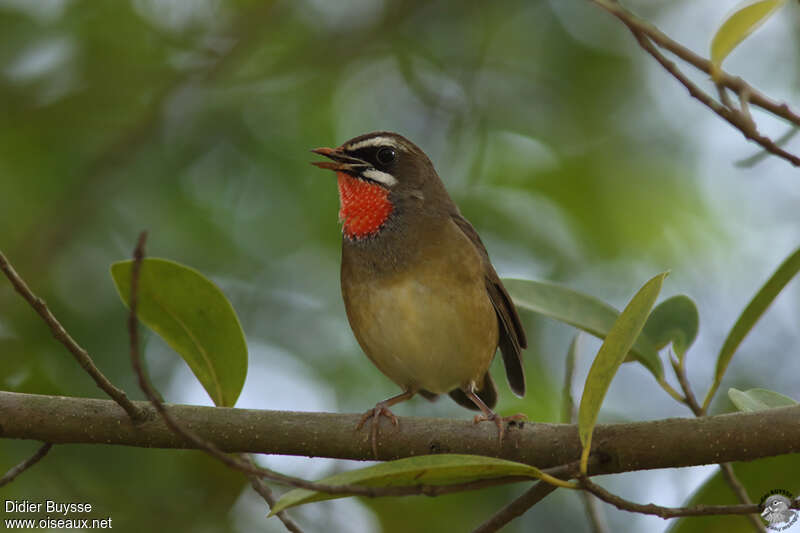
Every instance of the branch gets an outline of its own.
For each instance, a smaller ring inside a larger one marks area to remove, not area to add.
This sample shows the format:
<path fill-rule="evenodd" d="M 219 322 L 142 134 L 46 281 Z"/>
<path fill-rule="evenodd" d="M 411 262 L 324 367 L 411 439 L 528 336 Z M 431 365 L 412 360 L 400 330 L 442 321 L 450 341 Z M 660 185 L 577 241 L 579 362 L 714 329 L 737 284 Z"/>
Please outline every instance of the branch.
<path fill-rule="evenodd" d="M 581 495 L 586 513 L 593 533 L 608 533 L 610 530 L 605 515 L 602 511 L 599 501 L 599 499 L 587 491 L 582 491 Z"/>
<path fill-rule="evenodd" d="M 705 412 L 698 403 L 690 384 L 685 369 L 685 357 L 678 360 L 670 353 L 669 359 L 681 387 L 684 393 L 685 403 L 697 417 L 705 416 Z"/>
<path fill-rule="evenodd" d="M 565 375 L 562 390 L 562 405 L 561 422 L 577 423 L 578 410 L 572 396 L 572 384 L 574 379 L 575 369 L 580 352 L 579 343 L 582 334 L 578 332 L 574 337 L 570 346 L 565 363 Z M 584 490 L 581 495 L 588 521 L 594 533 L 608 533 L 607 523 L 596 498 Z M 677 392 L 674 393 L 680 403 L 684 401 Z M 667 383 L 662 376 L 659 380 L 662 386 Z M 673 389 L 668 386 L 664 389 L 668 391 Z"/>
<path fill-rule="evenodd" d="M 754 505 L 743 486 L 736 476 L 730 463 L 722 463 L 719 465 L 723 475 L 724 479 L 740 502 L 747 505 Z M 766 529 L 759 516 L 761 508 L 756 513 L 748 514 L 747 517 L 756 532 L 766 533 Z"/>
<path fill-rule="evenodd" d="M 189 442 L 191 446 L 204 451 L 230 468 L 241 472 L 253 479 L 259 480 L 265 478 L 295 487 L 328 492 L 334 494 L 355 494 L 367 496 L 388 495 L 391 491 L 383 494 L 384 489 L 375 490 L 354 486 L 334 486 L 309 482 L 303 479 L 285 475 L 258 466 L 252 461 L 227 454 L 212 442 L 199 436 L 196 432 L 184 426 L 169 412 L 143 370 L 138 343 L 138 320 L 137 316 L 138 294 L 138 286 L 141 264 L 145 254 L 144 249 L 148 232 L 141 232 L 134 251 L 131 275 L 130 309 L 128 321 L 130 356 L 134 372 L 137 376 L 140 387 L 160 417 L 173 433 Z M 257 482 L 253 487 L 259 487 Z"/>
<path fill-rule="evenodd" d="M 769 138 L 760 134 L 757 129 L 754 122 L 744 113 L 732 107 L 720 104 L 709 95 L 703 91 L 679 70 L 675 64 L 664 57 L 653 45 L 644 34 L 640 33 L 636 30 L 632 30 L 642 48 L 649 53 L 671 74 L 682 84 L 686 87 L 690 94 L 736 128 L 747 138 L 759 144 L 767 151 L 785 159 L 795 166 L 800 166 L 800 158 L 784 150 Z"/>
<path fill-rule="evenodd" d="M 509 476 L 440 486 L 436 485 L 423 485 L 392 487 L 372 487 L 356 485 L 333 485 L 310 482 L 301 478 L 286 475 L 264 468 L 258 467 L 253 461 L 226 454 L 217 444 L 201 436 L 195 431 L 177 420 L 162 401 L 143 370 L 138 345 L 138 323 L 137 312 L 139 275 L 147 236 L 147 232 L 142 232 L 138 239 L 131 272 L 131 286 L 130 309 L 128 324 L 130 340 L 130 355 L 134 371 L 137 375 L 140 387 L 161 419 L 173 434 L 188 442 L 191 447 L 201 449 L 230 468 L 241 472 L 249 477 L 259 479 L 264 478 L 298 488 L 334 494 L 357 495 L 369 497 L 414 495 L 423 494 L 431 496 L 479 489 L 495 485 L 528 480 L 526 476 Z M 261 483 L 254 483 L 254 487 L 258 489 Z M 555 473 L 562 472 L 561 468 L 557 467 Z M 543 473 L 547 475 L 553 475 L 549 472 Z"/>
<path fill-rule="evenodd" d="M 4 475 L 0 479 L 0 487 L 6 485 L 12 481 L 23 472 L 37 463 L 43 458 L 45 457 L 52 447 L 52 443 L 45 443 L 30 457 L 22 462 L 13 467 Z"/>
<path fill-rule="evenodd" d="M 678 360 L 670 353 L 670 361 L 686 397 L 688 405 L 697 417 L 701 417 L 705 416 L 705 411 L 698 403 L 689 383 L 685 368 L 686 357 L 683 357 Z M 724 462 L 719 464 L 725 480 L 741 503 L 749 505 L 753 503 L 750 499 L 746 491 L 737 478 L 730 463 Z M 754 515 L 748 515 L 747 517 L 757 532 L 766 532 L 765 528 L 759 517 Z"/>
<path fill-rule="evenodd" d="M 254 475 L 248 475 L 252 487 L 264 500 L 271 510 L 277 501 L 272 492 L 271 488 L 258 477 Z M 275 514 L 278 518 L 291 533 L 304 533 L 299 526 L 288 514 L 286 511 L 281 511 Z M 243 455 L 242 459 L 248 461 L 251 465 L 255 466 L 255 461 L 250 455 Z"/>
<path fill-rule="evenodd" d="M 607 491 L 587 479 L 582 479 L 581 483 L 584 488 L 602 500 L 622 510 L 644 514 L 655 515 L 665 519 L 690 516 L 726 515 L 739 514 L 757 514 L 761 512 L 760 506 L 755 504 L 747 505 L 699 505 L 691 507 L 682 507 L 676 508 L 664 507 L 653 504 L 639 504 L 626 500 Z"/>
<path fill-rule="evenodd" d="M 8 261 L 4 254 L 0 250 L 0 268 L 5 274 L 16 290 L 42 318 L 49 327 L 54 337 L 66 347 L 73 355 L 81 367 L 90 375 L 97 385 L 101 389 L 121 407 L 125 410 L 129 417 L 136 422 L 142 420 L 143 414 L 128 398 L 124 391 L 114 386 L 96 366 L 86 350 L 79 346 L 51 312 L 44 301 L 34 294 Z"/>
<path fill-rule="evenodd" d="M 589 0 L 620 19 L 625 25 L 646 35 L 659 46 L 666 49 L 698 69 L 711 76 L 713 68 L 711 62 L 675 41 L 651 24 L 639 18 L 616 2 L 607 0 Z M 780 103 L 766 96 L 739 77 L 733 76 L 721 69 L 717 69 L 717 74 L 720 84 L 740 94 L 747 92 L 751 103 L 800 127 L 800 115 L 791 110 L 786 103 Z"/>
<path fill-rule="evenodd" d="M 673 40 L 654 26 L 637 17 L 614 0 L 589 0 L 594 4 L 614 15 L 632 32 L 642 48 L 652 56 L 674 77 L 687 88 L 691 96 L 697 99 L 736 128 L 747 138 L 761 145 L 765 150 L 786 160 L 795 166 L 800 166 L 800 157 L 784 150 L 773 140 L 759 133 L 749 113 L 748 104 L 753 104 L 795 125 L 800 125 L 800 115 L 794 112 L 784 103 L 779 103 L 765 96 L 739 77 L 735 77 L 719 69 L 713 69 L 711 62 Z M 653 43 L 669 51 L 698 69 L 710 75 L 715 71 L 715 79 L 723 104 L 719 103 L 690 80 L 669 60 L 655 47 Z M 725 88 L 733 90 L 739 97 L 741 107 L 737 108 L 728 101 Z"/>
<path fill-rule="evenodd" d="M 556 489 L 557 487 L 543 481 L 539 481 L 519 497 L 504 507 L 485 522 L 472 531 L 475 533 L 492 533 L 498 531 L 512 520 L 523 514 L 531 507 L 543 499 Z"/>
<path fill-rule="evenodd" d="M 633 423 L 597 425 L 594 435 L 593 456 L 598 461 L 591 471 L 594 475 L 649 469 L 683 467 L 741 460 L 750 460 L 800 451 L 800 405 L 747 413 L 736 413 L 697 418 L 677 418 Z M 165 405 L 165 409 L 176 421 L 225 452 L 246 452 L 373 460 L 368 434 L 354 431 L 361 415 L 260 410 L 179 405 Z M 38 395 L 0 391 L 1 437 L 31 439 L 55 443 L 89 443 L 148 447 L 197 449 L 196 445 L 171 430 L 147 402 L 133 402 L 148 415 L 143 423 L 134 424 L 109 400 Z M 576 425 L 529 423 L 508 428 L 502 445 L 498 444 L 494 427 L 473 424 L 471 420 L 399 417 L 399 425 L 381 424 L 379 443 L 388 459 L 436 453 L 463 453 L 500 457 L 544 468 L 570 463 L 580 456 L 581 448 Z"/>

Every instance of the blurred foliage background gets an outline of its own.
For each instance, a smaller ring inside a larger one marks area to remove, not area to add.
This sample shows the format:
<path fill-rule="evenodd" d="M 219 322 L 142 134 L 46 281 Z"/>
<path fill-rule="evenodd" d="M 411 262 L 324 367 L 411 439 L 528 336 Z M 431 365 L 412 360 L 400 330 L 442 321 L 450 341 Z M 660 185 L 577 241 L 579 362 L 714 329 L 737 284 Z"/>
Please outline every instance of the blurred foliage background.
<path fill-rule="evenodd" d="M 239 312 L 250 348 L 250 371 L 238 407 L 359 412 L 397 391 L 361 354 L 347 325 L 339 292 L 338 200 L 333 176 L 308 166 L 313 146 L 335 146 L 366 131 L 385 129 L 405 134 L 428 153 L 462 211 L 480 232 L 501 276 L 556 280 L 621 306 L 652 273 L 671 268 L 663 297 L 685 292 L 697 301 L 701 319 L 700 337 L 688 356 L 690 377 L 699 396 L 705 393 L 723 337 L 751 296 L 800 241 L 800 175 L 785 162 L 771 158 L 747 169 L 734 164 L 759 150 L 695 102 L 639 49 L 623 26 L 583 0 L 479 2 L 180 0 L 0 0 L 0 248 L 113 382 L 142 399 L 129 368 L 124 312 L 107 271 L 111 262 L 130 256 L 138 232 L 150 230 L 149 254 L 188 263 L 218 282 Z M 58 445 L 42 463 L 2 490 L 3 498 L 87 502 L 120 531 L 282 531 L 243 479 L 198 452 Z M 469 531 L 524 488 L 505 487 L 432 499 L 343 500 L 312 505 L 292 513 L 310 531 Z M 33 393 L 102 397 L 101 393 L 6 282 L 0 281 L 0 388 Z M 737 353 L 712 411 L 733 410 L 724 393 L 729 388 L 769 387 L 800 400 L 800 286 L 789 285 Z M 798 6 L 791 5 L 744 44 L 725 65 L 776 98 L 798 103 Z M 531 347 L 525 354 L 530 393 L 515 399 L 501 378 L 501 413 L 526 412 L 533 421 L 558 421 L 563 362 L 572 332 L 567 326 L 525 315 Z M 711 36 L 735 1 L 636 2 L 627 5 L 704 56 Z M 610 391 L 601 421 L 691 416 L 661 391 L 644 368 L 625 364 Z M 609 488 L 636 501 L 680 505 L 716 469 L 706 468 L 632 473 L 600 480 Z M 150 372 L 167 401 L 211 403 L 182 362 L 157 337 L 148 336 L 145 349 Z M 557 491 L 506 530 L 589 531 L 578 496 Z M 800 470 L 795 456 L 778 463 L 750 463 L 751 499 L 779 486 L 799 493 L 798 478 L 772 481 L 771 473 Z M 352 465 L 323 459 L 264 457 L 265 465 L 313 479 Z M 400 415 L 471 417 L 447 398 L 433 404 L 418 399 L 397 408 Z M 664 530 L 666 522 L 602 507 L 613 530 Z M 5 470 L 33 451 L 36 443 L 0 440 L 0 467 Z M 599 342 L 585 342 L 577 382 L 582 383 Z M 725 485 L 708 485 L 705 501 L 732 501 Z M 765 133 L 778 137 L 786 127 L 759 115 Z M 732 518 L 725 531 L 749 530 L 744 518 Z M 684 531 L 700 531 L 701 522 L 677 522 Z"/>

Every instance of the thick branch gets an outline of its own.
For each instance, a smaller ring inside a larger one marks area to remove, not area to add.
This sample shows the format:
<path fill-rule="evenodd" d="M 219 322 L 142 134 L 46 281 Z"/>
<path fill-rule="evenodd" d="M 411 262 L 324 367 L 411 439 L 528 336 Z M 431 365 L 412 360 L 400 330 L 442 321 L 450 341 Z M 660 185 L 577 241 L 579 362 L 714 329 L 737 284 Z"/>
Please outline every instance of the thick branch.
<path fill-rule="evenodd" d="M 595 429 L 593 450 L 596 460 L 592 475 L 649 469 L 690 466 L 758 458 L 800 452 L 800 410 L 799 406 L 749 413 L 736 413 L 696 419 L 672 419 L 622 424 L 600 425 Z M 360 415 L 274 411 L 177 405 L 170 405 L 167 410 L 182 424 L 224 451 L 316 456 L 362 460 L 373 459 L 367 432 L 354 431 Z M 171 431 L 146 402 L 135 402 L 148 415 L 146 421 L 135 426 L 113 401 L 0 392 L 0 437 L 30 439 L 55 443 L 87 443 L 169 448 L 195 448 Z M 581 448 L 575 425 L 530 423 L 508 427 L 502 446 L 498 445 L 494 428 L 464 420 L 401 417 L 399 425 L 382 424 L 378 441 L 382 457 L 389 459 L 433 453 L 466 453 L 500 457 L 546 468 L 570 463 L 580 456 Z"/>

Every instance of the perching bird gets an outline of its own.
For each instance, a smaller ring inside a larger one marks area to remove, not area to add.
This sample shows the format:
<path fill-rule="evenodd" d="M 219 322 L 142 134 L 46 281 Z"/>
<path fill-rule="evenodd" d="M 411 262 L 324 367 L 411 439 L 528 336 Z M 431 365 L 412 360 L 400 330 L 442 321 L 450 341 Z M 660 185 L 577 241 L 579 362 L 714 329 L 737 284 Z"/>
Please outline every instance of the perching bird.
<path fill-rule="evenodd" d="M 526 347 L 526 337 L 516 309 L 492 265 L 485 248 L 473 226 L 460 213 L 424 151 L 397 133 L 373 132 L 351 139 L 336 149 L 319 148 L 312 151 L 333 160 L 312 164 L 336 172 L 340 202 L 339 218 L 343 225 L 341 286 L 347 316 L 355 337 L 368 358 L 404 392 L 383 401 L 365 413 L 358 427 L 372 418 L 372 445 L 377 457 L 377 428 L 381 414 L 398 424 L 389 407 L 419 394 L 431 399 L 446 392 L 460 405 L 483 412 L 475 419 L 495 421 L 502 441 L 504 420 L 492 411 L 497 399 L 497 391 L 488 370 L 499 346 L 512 392 L 523 397 L 526 388 L 520 350 Z"/>

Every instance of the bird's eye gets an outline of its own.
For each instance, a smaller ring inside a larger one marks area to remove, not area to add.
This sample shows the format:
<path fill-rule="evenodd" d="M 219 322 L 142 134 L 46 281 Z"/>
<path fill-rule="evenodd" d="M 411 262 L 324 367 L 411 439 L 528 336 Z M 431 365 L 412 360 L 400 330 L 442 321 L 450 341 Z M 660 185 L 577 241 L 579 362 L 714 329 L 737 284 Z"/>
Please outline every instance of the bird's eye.
<path fill-rule="evenodd" d="M 388 165 L 395 161 L 397 155 L 396 151 L 392 148 L 388 147 L 384 147 L 377 150 L 376 156 L 377 162 L 383 165 Z"/>

